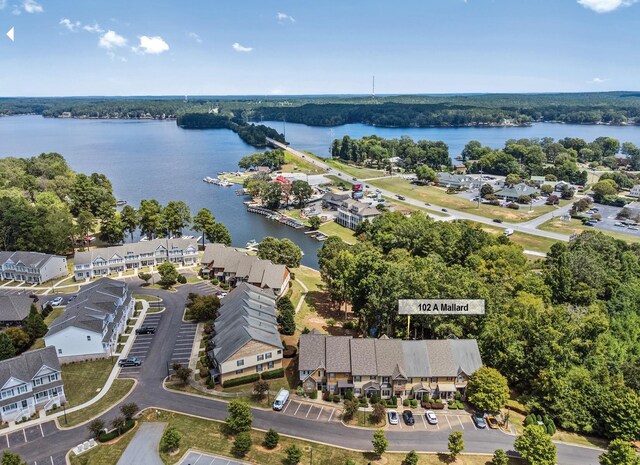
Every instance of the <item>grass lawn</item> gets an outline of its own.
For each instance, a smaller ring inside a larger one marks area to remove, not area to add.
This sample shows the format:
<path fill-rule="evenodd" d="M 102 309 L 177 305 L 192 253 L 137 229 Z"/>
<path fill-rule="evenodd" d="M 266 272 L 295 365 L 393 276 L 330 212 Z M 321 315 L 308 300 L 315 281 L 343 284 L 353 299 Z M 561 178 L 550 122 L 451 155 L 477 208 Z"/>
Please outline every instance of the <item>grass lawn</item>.
<path fill-rule="evenodd" d="M 161 453 L 162 462 L 168 465 L 177 463 L 187 450 L 191 448 L 218 455 L 233 457 L 231 450 L 233 439 L 222 432 L 222 423 L 160 410 L 161 411 L 148 411 L 143 417 L 143 421 L 166 422 L 169 427 L 174 427 L 183 435 L 178 453 L 173 455 Z M 252 463 L 269 465 L 285 463 L 285 448 L 294 443 L 304 451 L 301 463 L 309 463 L 311 447 L 313 451 L 313 465 L 341 465 L 348 459 L 352 459 L 359 465 L 374 461 L 377 457 L 370 453 L 355 452 L 332 446 L 280 436 L 280 446 L 270 452 L 260 446 L 264 437 L 264 432 L 251 430 L 253 446 L 243 461 Z M 86 454 L 87 460 L 71 462 L 75 464 L 83 464 L 115 465 L 119 456 L 125 447 L 117 443 L 112 445 L 101 445 L 97 449 Z M 419 465 L 451 464 L 447 454 L 420 454 Z M 484 465 L 490 460 L 489 456 L 461 455 L 456 463 L 460 465 Z M 401 465 L 406 454 L 384 453 L 387 465 Z M 510 459 L 510 465 L 515 465 L 523 462 L 516 459 Z M 101 449 L 113 449 L 113 451 L 105 451 Z M 109 456 L 111 461 L 106 461 Z"/>
<path fill-rule="evenodd" d="M 323 160 L 327 165 L 331 166 L 336 169 L 359 179 L 359 180 L 371 178 L 381 177 L 386 175 L 384 171 L 370 168 L 366 168 L 358 167 L 354 165 L 346 164 L 340 161 L 333 159 Z"/>
<path fill-rule="evenodd" d="M 387 189 L 393 192 L 425 202 L 432 203 L 436 205 L 489 218 L 497 218 L 514 223 L 528 221 L 548 212 L 553 211 L 555 207 L 546 205 L 538 207 L 534 207 L 533 212 L 529 213 L 527 206 L 523 206 L 518 210 L 513 210 L 505 208 L 483 204 L 478 207 L 477 203 L 457 196 L 453 194 L 447 194 L 443 188 L 431 186 L 417 186 L 413 185 L 408 181 L 398 177 L 393 178 L 373 181 L 370 184 L 378 187 Z"/>
<path fill-rule="evenodd" d="M 160 313 L 164 311 L 165 309 L 165 307 L 149 307 L 146 312 L 147 314 Z"/>
<path fill-rule="evenodd" d="M 116 356 L 112 358 L 66 364 L 62 366 L 62 375 L 64 383 L 66 396 L 70 407 L 78 406 L 96 396 L 107 380 L 116 360 Z"/>
<path fill-rule="evenodd" d="M 580 233 L 586 230 L 591 230 L 602 233 L 629 243 L 640 243 L 640 237 L 619 232 L 608 231 L 595 228 L 585 227 L 580 220 L 574 219 L 573 218 L 569 221 L 564 221 L 559 218 L 554 218 L 537 227 L 537 228 L 545 231 L 556 232 L 564 234 Z"/>
<path fill-rule="evenodd" d="M 45 323 L 48 327 L 53 321 L 64 313 L 64 307 L 54 307 L 52 311 L 44 320 Z M 40 349 L 45 347 L 45 343 L 43 338 L 37 338 L 28 350 L 35 350 Z"/>
<path fill-rule="evenodd" d="M 535 235 L 519 232 L 514 232 L 509 238 L 511 241 L 520 245 L 526 250 L 548 253 L 552 245 L 557 241 L 555 240 Z M 484 224 L 471 222 L 478 225 L 485 231 L 492 234 L 502 235 L 504 231 L 502 228 L 494 227 Z"/>
<path fill-rule="evenodd" d="M 61 427 L 72 427 L 87 421 L 104 412 L 123 399 L 127 395 L 134 385 L 134 381 L 130 379 L 115 379 L 112 385 L 106 395 L 94 404 L 75 412 L 67 413 L 67 424 L 63 415 L 58 420 Z M 65 394 L 67 391 L 67 387 L 65 383 Z"/>
<path fill-rule="evenodd" d="M 281 169 L 284 172 L 297 172 L 305 174 L 321 174 L 327 171 L 310 162 L 302 159 L 288 152 L 285 152 L 285 163 Z"/>
<path fill-rule="evenodd" d="M 347 187 L 350 189 L 353 184 L 353 182 L 349 179 L 345 179 L 345 178 L 334 175 L 326 175 L 327 178 L 332 180 L 335 184 L 336 185 L 345 184 L 345 187 Z"/>
<path fill-rule="evenodd" d="M 133 294 L 133 298 L 139 300 L 145 300 L 148 302 L 156 302 L 161 300 L 160 298 L 152 295 L 137 294 Z"/>
<path fill-rule="evenodd" d="M 331 221 L 326 223 L 322 224 L 318 230 L 329 236 L 337 236 L 345 242 L 353 245 L 356 241 L 354 231 L 340 225 L 334 221 Z"/>
<path fill-rule="evenodd" d="M 131 441 L 139 427 L 139 421 L 134 428 L 107 445 L 101 445 L 79 456 L 72 453 L 69 455 L 71 465 L 116 465 L 124 451 Z"/>

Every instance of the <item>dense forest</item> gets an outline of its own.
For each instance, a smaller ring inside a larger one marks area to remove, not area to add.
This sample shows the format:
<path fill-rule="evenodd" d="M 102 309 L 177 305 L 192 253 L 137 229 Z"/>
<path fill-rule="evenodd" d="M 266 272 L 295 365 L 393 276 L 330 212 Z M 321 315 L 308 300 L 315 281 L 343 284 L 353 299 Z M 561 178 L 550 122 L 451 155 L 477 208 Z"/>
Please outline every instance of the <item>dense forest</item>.
<path fill-rule="evenodd" d="M 360 333 L 415 338 L 477 338 L 485 364 L 498 369 L 507 379 L 520 400 L 534 413 L 550 416 L 558 426 L 568 430 L 630 440 L 640 439 L 640 309 L 640 247 L 592 231 L 584 233 L 568 244 L 556 243 L 545 260 L 533 265 L 526 258 L 521 247 L 500 236 L 491 235 L 464 221 L 445 222 L 435 221 L 420 213 L 409 216 L 386 212 L 366 226 L 355 245 L 348 245 L 335 237 L 328 238 L 319 253 L 319 264 L 327 289 L 336 305 L 350 304 Z M 486 299 L 486 314 L 482 316 L 415 316 L 407 335 L 406 317 L 398 315 L 397 300 L 404 298 L 463 298 Z"/>
<path fill-rule="evenodd" d="M 632 92 L 608 92 L 602 93 L 529 94 L 427 95 L 351 96 L 236 96 L 156 97 L 0 98 L 0 115 L 31 114 L 58 117 L 65 113 L 72 117 L 95 118 L 173 118 L 189 112 L 206 113 L 214 110 L 226 116 L 248 120 L 286 120 L 310 125 L 329 126 L 351 123 L 360 123 L 386 127 L 471 126 L 520 125 L 540 121 L 549 121 L 582 124 L 636 124 L 640 113 L 640 94 Z"/>
<path fill-rule="evenodd" d="M 178 117 L 177 123 L 181 128 L 188 129 L 213 129 L 224 128 L 229 129 L 237 133 L 244 142 L 257 148 L 265 147 L 268 145 L 265 137 L 268 137 L 281 142 L 285 142 L 283 134 L 278 133 L 275 129 L 262 125 L 250 124 L 245 122 L 240 118 L 232 118 L 223 115 L 207 113 L 187 113 Z"/>

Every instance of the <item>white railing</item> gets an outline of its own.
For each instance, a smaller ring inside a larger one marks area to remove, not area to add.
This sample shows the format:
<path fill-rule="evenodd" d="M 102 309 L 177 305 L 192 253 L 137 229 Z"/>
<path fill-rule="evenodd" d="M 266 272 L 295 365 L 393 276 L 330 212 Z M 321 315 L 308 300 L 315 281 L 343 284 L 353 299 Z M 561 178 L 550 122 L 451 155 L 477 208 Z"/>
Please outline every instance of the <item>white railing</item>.
<path fill-rule="evenodd" d="M 61 403 L 62 395 L 58 395 L 47 402 L 44 407 L 45 412 L 51 409 L 54 404 L 58 407 L 62 406 L 61 405 Z"/>
<path fill-rule="evenodd" d="M 35 409 L 34 408 L 32 412 L 32 406 L 28 406 L 22 410 L 18 410 L 16 414 L 12 417 L 9 415 L 3 415 L 6 419 L 6 421 L 21 421 L 25 416 L 27 420 L 28 420 L 35 411 Z"/>

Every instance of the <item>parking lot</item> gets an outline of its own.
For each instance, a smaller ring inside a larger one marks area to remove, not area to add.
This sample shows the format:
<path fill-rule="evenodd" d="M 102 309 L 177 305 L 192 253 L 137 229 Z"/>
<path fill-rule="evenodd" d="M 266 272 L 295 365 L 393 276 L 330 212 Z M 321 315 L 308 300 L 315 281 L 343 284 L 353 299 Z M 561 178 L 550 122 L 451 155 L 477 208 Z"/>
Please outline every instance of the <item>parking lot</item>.
<path fill-rule="evenodd" d="M 144 362 L 149 350 L 155 334 L 137 334 L 133 333 L 128 337 L 134 337 L 135 339 L 127 356 L 140 358 Z M 147 314 L 141 326 L 146 326 L 151 327 L 157 330 L 159 324 L 163 315 L 162 313 L 156 314 Z M 134 366 L 130 367 L 122 367 L 120 373 L 119 377 L 131 377 L 137 375 L 143 367 L 140 366 Z"/>
<path fill-rule="evenodd" d="M 631 229 L 621 223 L 621 221 L 616 219 L 617 214 L 623 209 L 619 207 L 607 206 L 599 204 L 593 204 L 594 207 L 598 209 L 598 212 L 601 216 L 601 221 L 596 223 L 594 227 L 596 229 L 606 230 L 635 236 L 640 236 L 640 228 L 636 229 Z"/>
<path fill-rule="evenodd" d="M 57 429 L 55 422 L 50 421 L 41 424 L 25 428 L 24 429 L 7 434 L 2 435 L 0 431 L 0 450 L 11 450 L 22 445 L 44 438 L 54 433 Z M 47 462 L 53 465 L 62 465 L 66 464 L 64 454 L 51 456 Z"/>
<path fill-rule="evenodd" d="M 451 413 L 453 412 L 442 413 L 435 411 L 438 423 L 434 425 L 427 422 L 424 412 L 420 411 L 412 411 L 414 418 L 414 425 L 407 425 L 402 416 L 403 409 L 397 409 L 399 417 L 399 425 L 392 425 L 388 423 L 388 416 L 386 429 L 391 430 L 407 430 L 426 431 L 455 430 L 476 430 L 488 432 L 499 431 L 488 428 L 481 429 L 477 428 L 471 417 L 470 413 L 462 411 L 459 413 Z"/>
<path fill-rule="evenodd" d="M 189 364 L 196 332 L 197 324 L 189 322 L 182 321 L 179 328 L 169 364 L 169 372 L 173 373 L 172 366 L 177 363 L 186 366 Z"/>
<path fill-rule="evenodd" d="M 303 402 L 293 400 L 289 400 L 285 406 L 281 413 L 286 415 L 309 419 L 317 421 L 331 422 L 332 421 L 340 421 L 340 417 L 342 413 L 342 409 L 338 406 L 329 406 L 319 405 Z"/>
<path fill-rule="evenodd" d="M 180 465 L 243 465 L 248 462 L 241 462 L 224 457 L 210 455 L 197 452 L 189 452 L 185 458 L 180 462 Z"/>

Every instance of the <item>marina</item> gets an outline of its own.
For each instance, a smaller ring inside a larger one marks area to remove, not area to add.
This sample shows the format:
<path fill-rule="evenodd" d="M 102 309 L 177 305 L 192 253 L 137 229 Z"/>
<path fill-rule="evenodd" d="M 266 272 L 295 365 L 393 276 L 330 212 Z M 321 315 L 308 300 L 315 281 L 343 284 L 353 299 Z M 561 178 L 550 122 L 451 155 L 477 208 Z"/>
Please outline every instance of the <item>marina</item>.
<path fill-rule="evenodd" d="M 233 186 L 233 183 L 223 179 L 208 177 L 210 176 L 207 176 L 202 179 L 206 183 L 212 184 L 225 187 L 229 187 Z"/>

